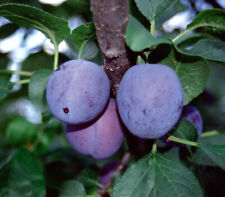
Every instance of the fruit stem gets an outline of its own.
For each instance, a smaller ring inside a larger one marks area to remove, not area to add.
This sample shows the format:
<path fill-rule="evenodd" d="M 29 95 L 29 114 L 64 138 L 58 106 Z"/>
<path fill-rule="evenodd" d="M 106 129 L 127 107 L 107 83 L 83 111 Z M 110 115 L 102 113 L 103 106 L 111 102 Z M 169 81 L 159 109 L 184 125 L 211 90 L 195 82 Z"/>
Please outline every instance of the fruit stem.
<path fill-rule="evenodd" d="M 26 80 L 20 80 L 15 82 L 11 82 L 15 85 L 22 84 L 26 84 L 30 82 L 30 79 L 24 79 Z"/>
<path fill-rule="evenodd" d="M 58 51 L 58 46 L 56 42 L 54 40 L 54 50 L 55 48 L 54 57 L 54 62 L 53 69 L 56 70 L 58 66 L 58 60 L 59 56 Z"/>
<path fill-rule="evenodd" d="M 29 76 L 27 77 L 32 76 L 33 72 L 26 71 L 12 70 L 0 70 L 0 75 L 1 73 L 4 74 L 9 74 L 7 73 L 12 74 L 18 74 L 22 76 Z"/>
<path fill-rule="evenodd" d="M 199 143 L 191 141 L 179 138 L 173 136 L 169 136 L 167 139 L 167 141 L 171 141 L 180 143 L 188 145 L 195 146 L 196 146 L 197 148 L 198 144 Z"/>
<path fill-rule="evenodd" d="M 157 140 L 155 140 L 152 147 L 152 151 L 150 152 L 155 153 L 157 152 Z"/>
<path fill-rule="evenodd" d="M 78 55 L 78 59 L 81 59 L 83 54 L 83 50 L 86 45 L 88 41 L 84 41 L 86 42 L 83 42 L 79 50 Z"/>
<path fill-rule="evenodd" d="M 190 29 L 189 29 L 187 30 L 186 30 L 182 32 L 173 39 L 172 42 L 174 43 L 180 38 L 190 31 Z"/>
<path fill-rule="evenodd" d="M 215 130 L 211 131 L 205 132 L 201 134 L 201 138 L 207 137 L 214 136 L 219 134 L 219 132 Z"/>
<path fill-rule="evenodd" d="M 151 25 L 150 30 L 151 35 L 154 36 L 155 34 L 155 21 L 153 21 L 155 20 L 151 21 Z"/>

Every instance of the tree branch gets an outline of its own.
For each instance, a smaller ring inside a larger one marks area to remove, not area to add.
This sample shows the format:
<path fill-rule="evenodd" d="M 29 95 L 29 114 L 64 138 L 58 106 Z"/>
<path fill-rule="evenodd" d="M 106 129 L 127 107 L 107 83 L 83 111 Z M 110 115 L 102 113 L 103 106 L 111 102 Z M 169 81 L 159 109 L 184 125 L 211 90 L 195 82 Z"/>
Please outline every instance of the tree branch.
<path fill-rule="evenodd" d="M 111 187 L 111 181 L 114 176 L 118 173 L 124 170 L 131 156 L 131 153 L 130 152 L 126 152 L 121 160 L 120 164 L 117 168 L 112 177 L 105 186 L 105 187 L 98 191 L 100 192 L 98 192 L 101 196 L 105 196 L 103 195 L 106 194 L 108 189 Z"/>
<path fill-rule="evenodd" d="M 126 24 L 127 26 L 128 18 L 129 14 L 128 1 L 124 0 L 91 0 L 91 8 L 94 18 L 97 36 L 99 45 L 101 49 L 104 59 L 104 68 L 109 77 L 111 81 L 112 87 L 112 93 L 115 97 L 121 78 L 126 71 L 132 64 L 128 56 L 128 48 L 126 47 L 125 40 Z"/>

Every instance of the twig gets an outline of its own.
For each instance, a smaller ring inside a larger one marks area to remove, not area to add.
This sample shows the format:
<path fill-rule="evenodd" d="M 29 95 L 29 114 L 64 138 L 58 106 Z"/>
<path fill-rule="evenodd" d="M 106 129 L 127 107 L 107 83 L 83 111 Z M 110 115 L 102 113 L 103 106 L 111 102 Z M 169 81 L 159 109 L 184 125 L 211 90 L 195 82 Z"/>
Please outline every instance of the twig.
<path fill-rule="evenodd" d="M 102 196 L 104 195 L 111 186 L 111 181 L 112 179 L 115 175 L 123 170 L 129 160 L 131 156 L 131 153 L 130 152 L 126 152 L 123 157 L 121 161 L 119 166 L 117 168 L 112 177 L 104 187 L 105 188 L 100 189 L 98 193 Z"/>

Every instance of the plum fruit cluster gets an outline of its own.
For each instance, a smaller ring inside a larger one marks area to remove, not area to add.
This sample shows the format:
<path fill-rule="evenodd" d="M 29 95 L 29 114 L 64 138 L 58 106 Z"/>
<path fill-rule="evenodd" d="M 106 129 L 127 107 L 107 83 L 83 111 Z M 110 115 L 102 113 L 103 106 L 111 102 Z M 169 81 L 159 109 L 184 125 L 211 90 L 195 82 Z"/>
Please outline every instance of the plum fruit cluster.
<path fill-rule="evenodd" d="M 66 135 L 69 142 L 74 149 L 83 154 L 89 155 L 97 159 L 101 159 L 109 157 L 117 151 L 123 142 L 124 136 L 123 127 L 120 121 L 120 118 L 129 131 L 136 136 L 145 139 L 152 139 L 159 138 L 167 133 L 176 123 L 180 117 L 183 106 L 183 92 L 181 84 L 174 70 L 167 66 L 159 64 L 150 64 L 136 65 L 130 68 L 124 75 L 120 83 L 117 94 L 116 101 L 110 97 L 110 82 L 104 70 L 94 63 L 84 60 L 73 60 L 62 64 L 50 77 L 46 89 L 47 102 L 50 110 L 55 117 L 66 124 Z"/>
<path fill-rule="evenodd" d="M 126 72 L 121 81 L 117 94 L 117 103 L 120 116 L 123 122 L 130 132 L 136 136 L 146 139 L 150 139 L 159 138 L 167 133 L 176 123 L 179 119 L 183 108 L 183 90 L 177 75 L 174 70 L 167 66 L 159 64 L 143 64 L 141 65 L 136 65 L 132 67 Z"/>
<path fill-rule="evenodd" d="M 109 99 L 110 93 L 110 82 L 104 70 L 96 64 L 85 60 L 71 60 L 61 65 L 49 78 L 46 88 L 46 96 L 48 105 L 51 112 L 56 118 L 66 124 L 66 135 L 69 142 L 75 150 L 86 155 L 90 155 L 95 158 L 98 159 L 109 157 L 117 151 L 122 144 L 124 136 L 122 126 L 120 122 L 117 110 L 117 106 L 115 100 Z"/>
<path fill-rule="evenodd" d="M 197 132 L 199 138 L 201 134 L 203 129 L 203 120 L 201 115 L 199 111 L 195 106 L 191 105 L 188 105 L 184 107 L 182 113 L 182 117 L 189 121 L 189 122 L 193 124 L 193 126 L 196 128 Z"/>

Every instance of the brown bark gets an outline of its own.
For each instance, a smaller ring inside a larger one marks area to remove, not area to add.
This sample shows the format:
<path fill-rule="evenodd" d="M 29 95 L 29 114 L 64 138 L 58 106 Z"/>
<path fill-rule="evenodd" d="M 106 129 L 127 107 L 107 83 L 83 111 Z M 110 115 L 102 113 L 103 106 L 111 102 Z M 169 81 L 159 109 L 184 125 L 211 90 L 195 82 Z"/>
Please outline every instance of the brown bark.
<path fill-rule="evenodd" d="M 121 79 L 126 70 L 131 66 L 131 62 L 128 56 L 128 50 L 125 43 L 125 37 L 126 27 L 128 20 L 129 13 L 128 2 L 127 0 L 91 0 L 91 10 L 93 14 L 94 18 L 97 36 L 98 42 L 104 58 L 104 68 L 109 77 L 111 81 L 112 87 L 112 94 L 115 96 Z"/>

